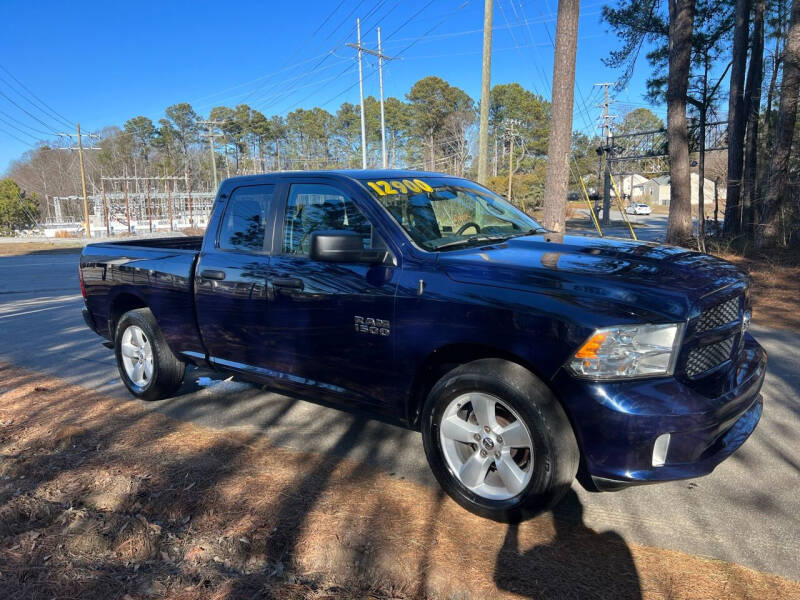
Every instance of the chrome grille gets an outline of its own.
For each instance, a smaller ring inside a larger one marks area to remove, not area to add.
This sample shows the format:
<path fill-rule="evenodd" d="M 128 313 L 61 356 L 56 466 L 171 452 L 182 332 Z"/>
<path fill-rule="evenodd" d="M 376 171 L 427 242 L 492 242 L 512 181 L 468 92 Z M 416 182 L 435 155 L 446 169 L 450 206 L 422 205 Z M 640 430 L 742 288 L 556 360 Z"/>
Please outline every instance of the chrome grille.
<path fill-rule="evenodd" d="M 716 328 L 739 320 L 740 315 L 741 295 L 733 298 L 706 310 L 699 316 L 695 331 L 700 332 Z"/>
<path fill-rule="evenodd" d="M 699 347 L 690 351 L 687 359 L 685 371 L 688 377 L 693 378 L 720 365 L 730 359 L 734 344 L 735 335 L 719 342 Z"/>

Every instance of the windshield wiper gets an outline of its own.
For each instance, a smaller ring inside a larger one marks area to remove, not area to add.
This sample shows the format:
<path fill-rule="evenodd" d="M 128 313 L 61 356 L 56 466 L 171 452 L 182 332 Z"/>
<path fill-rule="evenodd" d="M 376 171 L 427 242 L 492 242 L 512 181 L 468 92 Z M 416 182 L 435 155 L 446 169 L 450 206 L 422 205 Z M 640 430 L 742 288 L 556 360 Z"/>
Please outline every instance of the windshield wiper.
<path fill-rule="evenodd" d="M 549 233 L 549 230 L 542 228 L 538 228 L 534 229 L 530 229 L 527 231 L 513 234 L 508 237 L 513 238 L 520 237 L 528 235 L 537 234 L 544 234 Z"/>
<path fill-rule="evenodd" d="M 480 244 L 491 242 L 502 242 L 514 236 L 499 236 L 478 235 L 458 240 L 451 241 L 436 247 L 435 250 L 438 250 L 460 246 L 469 245 L 475 242 L 482 243 Z"/>

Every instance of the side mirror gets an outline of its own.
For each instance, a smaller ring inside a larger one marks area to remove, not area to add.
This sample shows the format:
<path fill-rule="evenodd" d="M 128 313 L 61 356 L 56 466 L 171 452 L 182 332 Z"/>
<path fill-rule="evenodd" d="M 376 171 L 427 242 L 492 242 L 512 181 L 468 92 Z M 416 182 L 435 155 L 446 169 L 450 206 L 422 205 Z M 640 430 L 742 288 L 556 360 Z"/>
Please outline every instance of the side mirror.
<path fill-rule="evenodd" d="M 332 230 L 330 231 L 317 231 L 310 234 L 310 258 L 315 261 L 349 263 L 367 263 L 371 264 L 384 262 L 387 252 L 380 250 L 364 250 L 362 236 L 356 232 L 344 230 Z"/>

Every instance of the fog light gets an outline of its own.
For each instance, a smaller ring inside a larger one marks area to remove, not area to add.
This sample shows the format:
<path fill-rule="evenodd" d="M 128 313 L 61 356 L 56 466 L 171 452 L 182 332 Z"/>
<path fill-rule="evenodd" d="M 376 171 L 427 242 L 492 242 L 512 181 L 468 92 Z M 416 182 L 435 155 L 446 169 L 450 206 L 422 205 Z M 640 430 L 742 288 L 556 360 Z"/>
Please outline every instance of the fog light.
<path fill-rule="evenodd" d="M 657 467 L 663 466 L 666 462 L 666 458 L 670 441 L 670 433 L 666 433 L 661 435 L 656 439 L 653 450 L 652 461 L 652 466 Z"/>

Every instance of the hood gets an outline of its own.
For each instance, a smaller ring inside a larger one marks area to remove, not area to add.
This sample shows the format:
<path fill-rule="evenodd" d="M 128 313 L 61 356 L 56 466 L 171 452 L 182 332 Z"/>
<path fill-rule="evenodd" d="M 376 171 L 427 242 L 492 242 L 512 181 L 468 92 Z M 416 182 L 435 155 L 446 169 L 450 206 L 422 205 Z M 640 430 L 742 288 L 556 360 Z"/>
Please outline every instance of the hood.
<path fill-rule="evenodd" d="M 515 238 L 501 244 L 440 253 L 439 262 L 445 273 L 455 281 L 550 293 L 591 296 L 631 305 L 645 310 L 683 319 L 718 301 L 721 297 L 740 293 L 747 285 L 747 276 L 732 264 L 708 255 L 673 246 L 608 238 L 595 238 L 557 234 L 544 234 Z"/>

